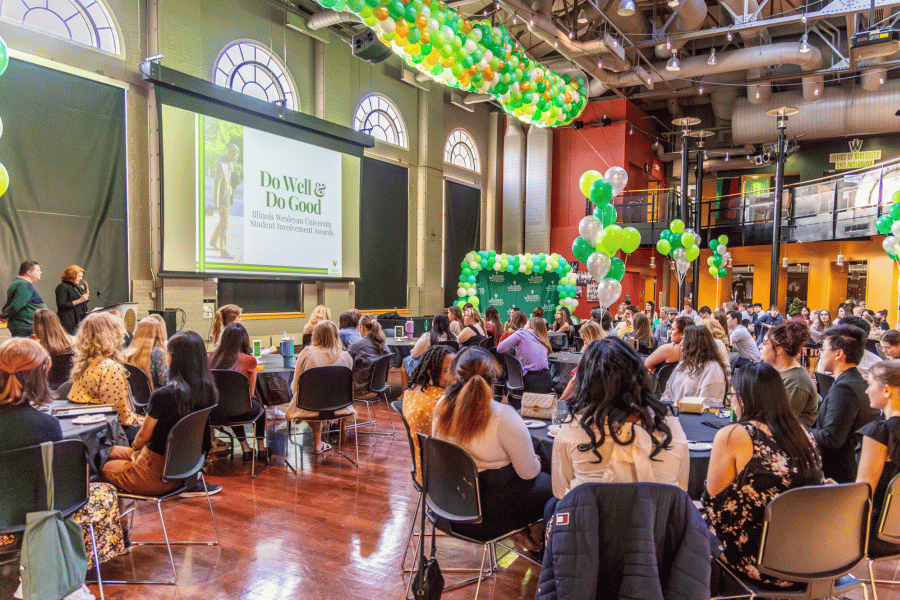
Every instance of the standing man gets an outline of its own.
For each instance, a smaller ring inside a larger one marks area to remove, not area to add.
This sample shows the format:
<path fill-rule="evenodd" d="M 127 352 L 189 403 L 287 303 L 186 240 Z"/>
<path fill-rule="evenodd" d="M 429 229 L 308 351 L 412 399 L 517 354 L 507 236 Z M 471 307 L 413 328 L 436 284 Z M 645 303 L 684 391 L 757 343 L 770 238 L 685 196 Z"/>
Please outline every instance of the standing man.
<path fill-rule="evenodd" d="M 751 308 L 751 310 L 749 313 L 749 324 L 748 329 L 756 338 L 759 334 L 758 328 L 756 324 L 760 317 L 763 316 L 762 303 L 754 303 Z"/>
<path fill-rule="evenodd" d="M 770 326 L 770 327 L 782 325 L 784 323 L 784 319 L 779 313 L 779 309 L 778 305 L 773 304 L 770 308 L 769 312 L 761 315 L 757 321 L 756 326 L 756 341 L 757 345 L 760 345 L 765 335 L 767 329 L 766 325 Z"/>
<path fill-rule="evenodd" d="M 219 220 L 210 240 L 210 246 L 214 249 L 219 250 L 223 258 L 229 259 L 233 258 L 227 251 L 227 235 L 228 219 L 234 195 L 234 164 L 240 153 L 238 146 L 231 142 L 227 147 L 226 154 L 218 160 L 216 164 L 213 194 L 214 202 L 219 214 Z"/>
<path fill-rule="evenodd" d="M 810 430 L 821 452 L 824 474 L 841 484 L 855 481 L 857 469 L 856 452 L 858 441 L 857 431 L 866 424 L 881 417 L 879 411 L 870 407 L 866 392 L 867 384 L 857 368 L 865 349 L 865 333 L 857 327 L 846 325 L 839 325 L 826 330 L 820 352 L 820 362 L 824 369 L 833 373 L 835 381 L 820 405 L 815 427 Z"/>
<path fill-rule="evenodd" d="M 727 323 L 729 331 L 731 344 L 738 353 L 739 357 L 736 367 L 742 362 L 757 361 L 761 360 L 761 356 L 760 351 L 746 327 L 742 323 L 742 314 L 738 311 L 732 311 L 727 314 Z"/>
<path fill-rule="evenodd" d="M 37 309 L 47 308 L 33 284 L 41 279 L 42 272 L 39 264 L 34 261 L 25 261 L 20 266 L 18 276 L 8 288 L 7 293 L 7 300 L 0 314 L 0 322 L 7 322 L 11 335 L 15 337 L 30 337 L 33 332 L 33 315 Z"/>

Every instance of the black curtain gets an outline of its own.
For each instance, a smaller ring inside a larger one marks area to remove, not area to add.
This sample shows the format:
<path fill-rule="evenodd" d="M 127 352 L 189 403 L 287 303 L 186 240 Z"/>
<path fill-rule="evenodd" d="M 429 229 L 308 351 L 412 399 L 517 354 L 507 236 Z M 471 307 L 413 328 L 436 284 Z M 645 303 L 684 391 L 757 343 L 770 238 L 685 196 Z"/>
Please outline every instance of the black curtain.
<path fill-rule="evenodd" d="M 50 309 L 56 310 L 54 291 L 65 268 L 73 263 L 83 267 L 91 290 L 91 307 L 127 301 L 129 296 L 127 253 L 124 93 L 121 89 L 11 58 L 8 68 L 0 78 L 0 114 L 4 126 L 0 144 L 0 160 L 9 172 L 10 188 L 0 199 L 0 279 L 3 289 L 15 276 L 22 260 L 36 260 L 42 265 L 43 277 L 36 287 Z"/>
<path fill-rule="evenodd" d="M 298 312 L 302 310 L 300 289 L 301 285 L 298 281 L 276 281 L 218 278 L 217 293 L 219 307 L 228 304 L 234 304 L 240 306 L 245 313 Z"/>
<path fill-rule="evenodd" d="M 445 228 L 444 280 L 445 294 L 444 306 L 451 306 L 458 298 L 457 294 L 460 272 L 460 264 L 465 254 L 472 250 L 481 250 L 478 246 L 480 231 L 480 213 L 481 191 L 476 188 L 446 180 L 445 187 L 446 213 Z"/>
<path fill-rule="evenodd" d="M 407 307 L 407 247 L 408 225 L 408 168 L 365 157 L 363 157 L 360 196 L 360 278 L 355 291 L 356 307 L 362 309 L 380 309 L 403 308 Z"/>

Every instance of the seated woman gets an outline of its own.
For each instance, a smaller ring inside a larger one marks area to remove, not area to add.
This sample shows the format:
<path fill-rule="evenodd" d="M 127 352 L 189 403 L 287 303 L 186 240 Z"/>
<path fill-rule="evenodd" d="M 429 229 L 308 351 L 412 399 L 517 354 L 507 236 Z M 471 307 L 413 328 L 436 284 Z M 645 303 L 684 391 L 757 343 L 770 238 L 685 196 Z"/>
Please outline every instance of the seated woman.
<path fill-rule="evenodd" d="M 684 333 L 687 328 L 693 326 L 694 323 L 692 318 L 685 316 L 678 316 L 672 324 L 671 333 L 671 342 L 659 345 L 644 361 L 645 367 L 652 373 L 661 366 L 667 364 L 672 364 L 680 362 L 682 352 L 681 345 Z"/>
<path fill-rule="evenodd" d="M 805 368 L 800 365 L 797 358 L 804 345 L 809 339 L 809 329 L 803 322 L 790 321 L 782 325 L 770 328 L 760 347 L 762 361 L 774 367 L 781 376 L 792 412 L 805 427 L 814 427 L 818 412 L 818 397 L 814 382 Z"/>
<path fill-rule="evenodd" d="M 413 445 L 415 449 L 416 476 L 418 483 L 422 483 L 421 459 L 417 434 L 431 435 L 434 407 L 444 394 L 444 389 L 454 380 L 451 365 L 454 354 L 453 349 L 447 346 L 437 345 L 429 347 L 411 374 L 409 383 L 403 395 L 402 413 L 408 424 Z"/>
<path fill-rule="evenodd" d="M 880 343 L 881 350 L 884 356 L 888 359 L 895 359 L 900 358 L 900 331 L 892 329 L 885 332 L 881 338 Z"/>
<path fill-rule="evenodd" d="M 319 322 L 313 331 L 311 342 L 297 356 L 294 376 L 291 384 L 292 398 L 291 403 L 286 412 L 286 420 L 301 420 L 305 417 L 311 418 L 319 415 L 311 412 L 298 408 L 299 378 L 302 373 L 311 368 L 331 366 L 342 366 L 353 369 L 353 360 L 350 354 L 342 349 L 339 338 L 337 328 L 331 321 L 325 320 Z M 331 445 L 321 441 L 321 421 L 307 421 L 314 437 L 313 451 L 316 455 L 331 449 Z M 346 410 L 346 415 L 353 415 L 355 412 L 352 406 Z"/>
<path fill-rule="evenodd" d="M 42 347 L 52 356 L 72 352 L 75 338 L 67 333 L 63 327 L 57 315 L 48 309 L 39 309 L 34 313 L 33 324 L 33 333 L 32 338 L 39 342 Z"/>
<path fill-rule="evenodd" d="M 568 333 L 575 327 L 570 313 L 568 307 L 563 306 L 556 311 L 553 326 L 553 332 Z"/>
<path fill-rule="evenodd" d="M 498 345 L 497 351 L 501 353 L 513 352 L 520 363 L 524 373 L 524 392 L 551 393 L 553 384 L 552 378 L 549 368 L 548 356 L 552 351 L 547 334 L 546 323 L 542 317 L 531 317 L 524 328 L 518 330 Z M 514 408 L 519 409 L 519 405 Z"/>
<path fill-rule="evenodd" d="M 258 415 L 262 409 L 261 405 L 254 397 L 257 374 L 257 359 L 251 355 L 252 350 L 247 330 L 239 323 L 233 323 L 224 329 L 219 346 L 209 358 L 209 368 L 217 370 L 232 370 L 244 374 L 249 382 L 249 389 L 251 408 L 247 413 L 234 416 L 235 419 L 251 419 Z M 245 425 L 231 427 L 234 436 L 240 443 L 242 449 L 244 462 L 253 460 L 253 454 L 252 447 L 246 442 Z M 255 425 L 255 436 L 257 444 L 257 458 L 264 460 L 268 457 L 264 444 L 265 430 L 265 419 L 258 419 Z"/>
<path fill-rule="evenodd" d="M 141 320 L 138 324 L 134 337 L 125 352 L 125 362 L 142 370 L 148 377 L 152 391 L 167 384 L 168 372 L 166 342 L 167 338 L 164 321 L 156 315 L 151 315 Z"/>
<path fill-rule="evenodd" d="M 553 493 L 559 499 L 579 485 L 588 482 L 624 483 L 629 482 L 647 482 L 675 485 L 686 491 L 689 472 L 689 454 L 686 437 L 677 418 L 668 414 L 668 409 L 653 396 L 649 378 L 640 357 L 629 344 L 613 336 L 591 343 L 583 354 L 575 380 L 575 391 L 567 403 L 571 417 L 562 425 L 553 445 L 552 462 Z"/>
<path fill-rule="evenodd" d="M 451 305 L 447 310 L 448 317 L 450 321 L 450 332 L 458 337 L 462 330 L 463 315 L 462 311 L 457 305 Z"/>
<path fill-rule="evenodd" d="M 713 316 L 701 318 L 700 324 L 708 329 L 712 335 L 719 357 L 726 366 L 728 375 L 730 373 L 730 359 L 729 354 L 730 340 L 727 333 L 727 325 L 723 328 L 720 322 Z"/>
<path fill-rule="evenodd" d="M 496 307 L 492 306 L 488 306 L 485 310 L 484 321 L 484 327 L 487 335 L 493 338 L 493 346 L 496 346 L 499 342 L 500 337 L 503 332 L 503 327 L 499 317 L 499 313 Z"/>
<path fill-rule="evenodd" d="M 506 321 L 504 333 L 500 336 L 500 342 L 501 342 L 508 338 L 517 330 L 525 327 L 528 321 L 527 315 L 523 311 L 517 310 L 511 311 L 510 318 Z"/>
<path fill-rule="evenodd" d="M 149 401 L 146 418 L 131 447 L 114 446 L 102 470 L 101 477 L 125 492 L 146 495 L 159 495 L 167 493 L 180 486 L 181 482 L 167 482 L 162 480 L 167 439 L 170 431 L 182 418 L 196 411 L 216 404 L 218 397 L 207 363 L 205 344 L 197 333 L 189 331 L 178 333 L 168 340 L 167 349 L 169 357 L 169 380 L 166 386 L 161 387 L 154 391 Z"/>
<path fill-rule="evenodd" d="M 214 342 L 212 348 L 213 351 L 218 348 L 222 333 L 226 327 L 232 323 L 241 323 L 242 310 L 239 306 L 232 304 L 227 304 L 222 306 L 216 311 L 212 327 L 211 335 Z"/>
<path fill-rule="evenodd" d="M 358 330 L 359 318 L 355 311 L 348 311 L 343 313 L 339 317 L 339 337 L 344 349 L 348 348 L 354 343 L 360 340 L 362 337 Z"/>
<path fill-rule="evenodd" d="M 634 338 L 638 343 L 637 352 L 644 357 L 649 356 L 656 348 L 656 342 L 653 335 L 649 318 L 643 312 L 638 312 L 633 315 L 632 322 L 633 329 L 625 335 L 625 338 Z"/>
<path fill-rule="evenodd" d="M 464 327 L 457 337 L 460 346 L 478 346 L 482 340 L 486 339 L 486 334 L 481 316 L 477 309 L 473 308 L 469 308 L 464 311 L 464 316 L 463 321 Z"/>
<path fill-rule="evenodd" d="M 660 399 L 664 402 L 675 402 L 685 397 L 699 397 L 724 400 L 727 386 L 727 365 L 722 362 L 709 330 L 702 326 L 689 326 L 684 332 L 682 343 L 682 359 L 672 374 Z"/>
<path fill-rule="evenodd" d="M 792 488 L 824 483 L 821 460 L 812 437 L 804 428 L 791 411 L 780 375 L 771 365 L 755 361 L 738 369 L 731 381 L 735 392 L 732 407 L 739 423 L 724 426 L 715 436 L 709 464 L 703 513 L 708 525 L 724 546 L 723 560 L 747 577 L 776 585 L 791 585 L 761 574 L 756 567 L 765 510 L 769 502 L 782 492 Z"/>
<path fill-rule="evenodd" d="M 366 313 L 360 321 L 359 329 L 362 336 L 361 340 L 353 344 L 348 351 L 353 360 L 354 399 L 367 399 L 375 397 L 375 393 L 370 391 L 370 386 L 373 367 L 377 359 L 391 353 L 385 347 L 386 339 L 382 329 L 375 316 Z"/>
<path fill-rule="evenodd" d="M 486 350 L 474 347 L 461 350 L 453 360 L 453 369 L 457 382 L 448 388 L 445 395 L 435 406 L 432 427 L 434 437 L 458 445 L 474 460 L 479 472 L 478 478 L 483 519 L 479 524 L 454 525 L 454 531 L 481 540 L 491 539 L 506 532 L 529 525 L 541 519 L 545 505 L 552 495 L 549 475 L 541 472 L 539 459 L 534 452 L 530 435 L 522 420 L 512 407 L 493 401 L 494 359 Z"/>
<path fill-rule="evenodd" d="M 316 325 L 322 321 L 331 321 L 331 311 L 326 305 L 318 305 L 313 311 L 303 331 L 304 334 L 312 334 Z"/>
<path fill-rule="evenodd" d="M 816 344 L 821 344 L 826 330 L 837 323 L 832 322 L 831 312 L 826 309 L 818 310 L 818 314 L 810 328 L 810 334 L 812 342 Z"/>
<path fill-rule="evenodd" d="M 437 346 L 440 342 L 456 340 L 456 336 L 449 331 L 450 320 L 442 311 L 434 316 L 430 330 L 422 334 L 411 351 L 409 356 L 403 358 L 403 364 L 405 372 L 410 376 L 423 356 L 430 347 Z"/>
<path fill-rule="evenodd" d="M 23 338 L 13 338 L 0 345 L 0 452 L 63 440 L 59 419 L 36 409 L 51 400 L 46 375 L 50 365 L 49 354 L 34 341 Z M 98 556 L 102 563 L 125 552 L 123 531 L 120 524 L 118 500 L 115 488 L 107 483 L 90 483 L 88 503 L 72 516 L 82 527 L 88 559 L 88 569 L 93 568 L 94 560 L 88 524 L 94 525 Z M 0 549 L 16 547 L 21 536 L 0 536 Z M 82 600 L 93 597 L 85 586 L 63 600 Z M 15 597 L 21 598 L 21 588 Z M 35 468 L 42 468 L 39 462 Z"/>
<path fill-rule="evenodd" d="M 109 313 L 101 312 L 88 314 L 80 325 L 76 337 L 75 350 L 71 375 L 72 386 L 68 394 L 68 400 L 77 403 L 114 405 L 118 414 L 120 423 L 129 441 L 134 441 L 144 419 L 135 413 L 131 400 L 131 393 L 126 370 L 121 364 L 125 360 L 122 346 L 125 330 L 122 321 Z"/>
<path fill-rule="evenodd" d="M 584 351 L 594 342 L 605 338 L 610 334 L 602 329 L 601 325 L 594 321 L 590 320 L 583 323 L 580 330 L 580 335 L 584 344 Z M 574 394 L 578 364 L 570 373 L 571 377 L 563 393 L 560 397 L 561 402 L 567 400 Z M 584 356 L 582 353 L 579 363 L 579 365 Z"/>

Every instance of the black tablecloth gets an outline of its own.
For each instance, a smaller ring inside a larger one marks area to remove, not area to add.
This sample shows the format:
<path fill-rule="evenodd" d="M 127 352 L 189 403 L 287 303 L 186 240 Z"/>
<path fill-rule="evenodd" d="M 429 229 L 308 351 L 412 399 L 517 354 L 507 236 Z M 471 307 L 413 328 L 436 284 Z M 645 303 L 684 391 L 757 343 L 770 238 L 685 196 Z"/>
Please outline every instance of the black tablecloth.
<path fill-rule="evenodd" d="M 548 357 L 550 368 L 551 376 L 554 383 L 553 387 L 554 391 L 561 395 L 571 378 L 571 370 L 577 365 L 583 353 L 571 352 L 551 353 Z"/>
<path fill-rule="evenodd" d="M 549 331 L 548 335 L 551 345 L 554 349 L 562 349 L 568 347 L 568 334 L 563 332 L 555 332 Z"/>
<path fill-rule="evenodd" d="M 707 412 L 701 415 L 684 413 L 678 417 L 687 438 L 691 442 L 702 442 L 711 443 L 718 429 L 702 424 L 706 422 L 720 426 L 724 426 L 727 421 Z M 696 500 L 701 497 L 709 465 L 710 451 L 692 451 L 690 453 L 690 465 L 688 491 L 691 498 Z M 540 457 L 542 471 L 551 473 L 551 462 L 553 438 L 549 436 L 547 426 L 529 430 L 536 453 Z M 560 409 L 565 409 L 565 404 L 561 402 Z"/>
<path fill-rule="evenodd" d="M 79 439 L 84 442 L 87 447 L 95 472 L 99 472 L 108 455 L 108 451 L 113 445 L 130 446 L 128 440 L 119 422 L 118 415 L 114 413 L 104 415 L 106 419 L 99 423 L 88 425 L 77 425 L 73 423 L 74 417 L 63 417 L 59 419 L 64 439 Z M 49 404 L 49 408 L 75 406 L 86 406 L 81 404 L 77 404 L 66 401 L 55 401 Z"/>
<path fill-rule="evenodd" d="M 404 338 L 394 338 L 388 337 L 386 344 L 393 354 L 392 361 L 392 367 L 399 368 L 402 364 L 402 362 L 405 357 L 410 355 L 415 343 Z"/>
<path fill-rule="evenodd" d="M 257 376 L 255 392 L 258 399 L 263 406 L 269 406 L 282 405 L 290 402 L 292 396 L 290 388 L 294 373 L 294 366 L 296 362 L 296 356 L 292 359 L 290 368 L 285 368 L 283 356 L 279 354 L 262 355 L 258 360 L 258 364 L 263 365 L 264 369 L 257 372 Z"/>

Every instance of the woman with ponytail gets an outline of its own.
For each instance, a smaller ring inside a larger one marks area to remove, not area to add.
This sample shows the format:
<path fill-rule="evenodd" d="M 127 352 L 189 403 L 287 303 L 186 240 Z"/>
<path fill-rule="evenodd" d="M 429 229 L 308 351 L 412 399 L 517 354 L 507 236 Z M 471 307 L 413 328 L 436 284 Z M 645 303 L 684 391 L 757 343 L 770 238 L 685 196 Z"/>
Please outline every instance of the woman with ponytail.
<path fill-rule="evenodd" d="M 220 307 L 215 314 L 211 334 L 214 341 L 213 347 L 213 351 L 217 349 L 221 339 L 221 335 L 225 328 L 232 323 L 241 323 L 241 318 L 242 310 L 239 306 L 232 304 L 227 304 Z"/>
<path fill-rule="evenodd" d="M 867 374 L 868 386 L 866 390 L 871 407 L 883 411 L 884 419 L 871 422 L 858 431 L 862 436 L 862 451 L 856 481 L 869 483 L 873 494 L 872 516 L 870 522 L 874 531 L 869 536 L 870 549 L 875 549 L 874 556 L 898 552 L 898 547 L 878 539 L 874 532 L 880 522 L 885 498 L 889 483 L 900 471 L 900 360 L 887 360 L 874 365 Z"/>
<path fill-rule="evenodd" d="M 369 389 L 373 367 L 378 358 L 391 353 L 385 349 L 386 338 L 381 326 L 378 322 L 376 317 L 370 314 L 364 314 L 359 322 L 359 331 L 363 338 L 351 345 L 347 350 L 353 359 L 353 375 L 354 397 L 358 399 L 374 398 L 376 394 Z"/>
<path fill-rule="evenodd" d="M 540 471 L 540 461 L 534 452 L 530 435 L 523 421 L 513 408 L 493 401 L 494 359 L 489 353 L 477 346 L 461 349 L 451 364 L 457 382 L 449 386 L 444 397 L 435 406 L 432 428 L 434 437 L 451 442 L 461 447 L 474 461 L 479 471 L 479 486 L 483 520 L 479 524 L 455 525 L 453 530 L 480 540 L 489 539 L 535 522 L 542 518 L 544 506 L 552 495 L 549 475 Z"/>

